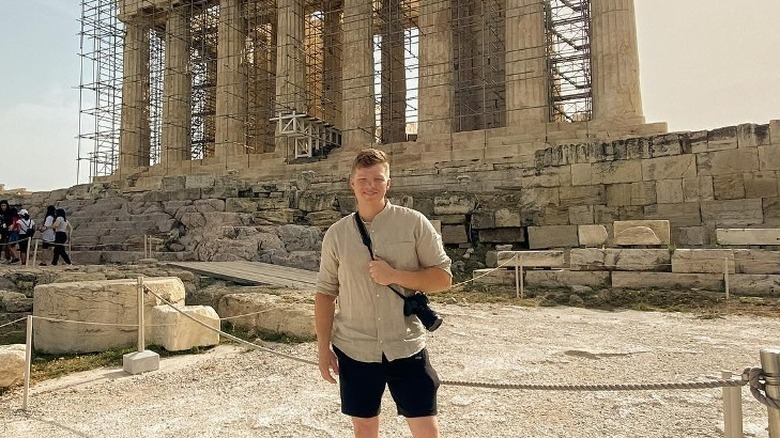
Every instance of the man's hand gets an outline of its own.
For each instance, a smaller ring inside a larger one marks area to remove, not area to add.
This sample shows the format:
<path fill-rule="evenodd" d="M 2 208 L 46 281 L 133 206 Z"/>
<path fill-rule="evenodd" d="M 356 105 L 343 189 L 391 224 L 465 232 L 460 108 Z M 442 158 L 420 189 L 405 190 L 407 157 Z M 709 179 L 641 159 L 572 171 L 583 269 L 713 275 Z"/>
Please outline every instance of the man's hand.
<path fill-rule="evenodd" d="M 375 258 L 373 261 L 369 262 L 369 274 L 373 281 L 381 285 L 385 285 L 386 286 L 390 284 L 395 283 L 394 279 L 396 276 L 396 270 L 390 266 L 387 262 L 379 258 Z"/>
<path fill-rule="evenodd" d="M 325 348 L 318 351 L 319 365 L 319 369 L 322 377 L 327 381 L 331 383 L 336 383 L 334 376 L 339 374 L 338 360 L 333 351 L 329 348 Z M 333 374 L 330 373 L 332 369 Z"/>

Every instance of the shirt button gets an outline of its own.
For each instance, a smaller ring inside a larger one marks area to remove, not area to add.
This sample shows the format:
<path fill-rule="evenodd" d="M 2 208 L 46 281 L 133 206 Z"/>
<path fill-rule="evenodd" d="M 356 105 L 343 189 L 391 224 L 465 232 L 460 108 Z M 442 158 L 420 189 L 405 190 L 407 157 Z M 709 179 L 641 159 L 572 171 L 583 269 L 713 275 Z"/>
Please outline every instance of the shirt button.
<path fill-rule="evenodd" d="M 384 342 L 382 340 L 381 339 L 379 342 L 380 344 Z"/>
<path fill-rule="evenodd" d="M 381 317 L 377 317 L 377 320 L 380 321 L 381 319 Z"/>

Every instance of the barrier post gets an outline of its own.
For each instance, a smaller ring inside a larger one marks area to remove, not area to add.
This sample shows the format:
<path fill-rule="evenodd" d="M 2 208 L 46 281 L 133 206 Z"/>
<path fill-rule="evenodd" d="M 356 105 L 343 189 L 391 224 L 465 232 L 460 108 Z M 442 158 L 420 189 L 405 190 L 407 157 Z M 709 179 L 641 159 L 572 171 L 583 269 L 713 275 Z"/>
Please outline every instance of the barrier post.
<path fill-rule="evenodd" d="M 33 239 L 35 240 L 33 256 L 33 267 L 36 267 L 37 265 L 37 256 L 39 241 L 41 240 L 37 239 Z"/>
<path fill-rule="evenodd" d="M 729 279 L 729 270 L 728 257 L 724 258 L 724 278 L 725 296 L 727 300 L 728 300 L 730 296 Z"/>
<path fill-rule="evenodd" d="M 137 351 L 142 353 L 145 349 L 145 335 L 144 312 L 144 293 L 143 276 L 139 276 L 137 280 L 138 308 L 138 332 Z"/>
<path fill-rule="evenodd" d="M 147 240 L 148 237 L 145 233 L 143 238 L 144 248 L 143 257 L 144 259 L 148 258 L 147 255 Z"/>
<path fill-rule="evenodd" d="M 724 419 L 724 438 L 743 438 L 743 421 L 742 410 L 741 387 L 723 387 L 722 392 Z M 722 371 L 721 377 L 725 380 L 732 380 L 733 376 L 730 371 Z"/>
<path fill-rule="evenodd" d="M 516 253 L 514 256 L 515 278 L 516 294 L 516 298 L 520 298 L 520 280 L 519 278 L 520 276 L 518 268 L 518 256 Z"/>
<path fill-rule="evenodd" d="M 24 379 L 23 410 L 27 412 L 31 369 L 32 345 L 33 323 L 33 315 L 27 315 L 26 338 L 26 348 L 25 357 L 26 363 Z"/>
<path fill-rule="evenodd" d="M 760 352 L 760 359 L 765 381 L 765 393 L 766 397 L 780 403 L 780 349 L 775 348 L 773 349 L 762 349 Z M 769 438 L 780 438 L 780 408 L 768 406 L 768 422 Z"/>
<path fill-rule="evenodd" d="M 29 267 L 30 253 L 30 244 L 32 240 L 32 238 L 28 237 L 26 237 L 27 241 L 27 250 L 25 253 L 25 259 L 24 263 L 26 267 Z"/>

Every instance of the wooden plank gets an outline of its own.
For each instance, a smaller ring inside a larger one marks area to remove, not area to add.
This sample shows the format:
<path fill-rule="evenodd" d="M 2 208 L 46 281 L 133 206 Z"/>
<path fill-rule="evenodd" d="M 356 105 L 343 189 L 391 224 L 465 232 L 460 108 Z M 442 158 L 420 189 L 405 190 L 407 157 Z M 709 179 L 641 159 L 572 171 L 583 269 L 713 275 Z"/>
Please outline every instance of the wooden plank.
<path fill-rule="evenodd" d="M 169 265 L 176 266 L 196 272 L 200 274 L 244 284 L 269 284 L 287 287 L 309 289 L 316 287 L 317 272 L 256 262 L 239 261 L 237 262 L 170 262 Z"/>

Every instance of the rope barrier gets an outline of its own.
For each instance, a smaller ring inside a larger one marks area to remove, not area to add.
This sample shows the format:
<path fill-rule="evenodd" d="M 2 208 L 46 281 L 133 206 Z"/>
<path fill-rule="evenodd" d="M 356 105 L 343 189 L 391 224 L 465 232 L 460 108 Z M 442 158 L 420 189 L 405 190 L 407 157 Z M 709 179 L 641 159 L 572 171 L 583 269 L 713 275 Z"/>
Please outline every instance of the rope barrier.
<path fill-rule="evenodd" d="M 0 328 L 2 328 L 18 323 L 26 320 L 26 317 L 22 317 L 13 321 L 0 325 Z"/>
<path fill-rule="evenodd" d="M 766 378 L 763 369 L 755 367 L 747 367 L 743 372 L 742 379 L 749 382 L 751 394 L 761 403 L 768 407 L 771 407 L 776 409 L 780 409 L 780 400 L 774 399 L 766 395 Z"/>
<path fill-rule="evenodd" d="M 70 323 L 84 325 L 101 326 L 124 327 L 139 327 L 138 323 L 130 324 L 104 323 L 100 322 L 80 321 L 75 320 L 61 319 L 49 317 L 37 316 L 33 315 L 33 319 L 39 319 L 54 322 Z M 164 324 L 158 325 L 148 324 L 144 324 L 144 327 L 165 327 L 174 326 L 177 324 Z"/>

